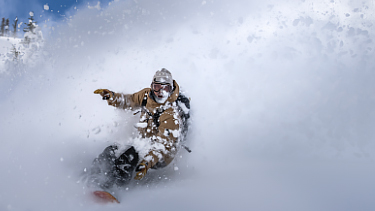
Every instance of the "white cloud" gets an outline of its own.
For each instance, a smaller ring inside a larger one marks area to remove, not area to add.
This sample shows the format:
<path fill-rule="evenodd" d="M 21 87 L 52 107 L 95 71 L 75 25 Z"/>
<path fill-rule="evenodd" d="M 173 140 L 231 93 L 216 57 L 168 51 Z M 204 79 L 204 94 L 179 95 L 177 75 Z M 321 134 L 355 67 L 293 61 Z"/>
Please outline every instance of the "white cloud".
<path fill-rule="evenodd" d="M 100 10 L 101 9 L 100 2 L 99 0 L 95 6 L 90 6 L 89 4 L 88 8 L 91 9 L 95 9 Z"/>

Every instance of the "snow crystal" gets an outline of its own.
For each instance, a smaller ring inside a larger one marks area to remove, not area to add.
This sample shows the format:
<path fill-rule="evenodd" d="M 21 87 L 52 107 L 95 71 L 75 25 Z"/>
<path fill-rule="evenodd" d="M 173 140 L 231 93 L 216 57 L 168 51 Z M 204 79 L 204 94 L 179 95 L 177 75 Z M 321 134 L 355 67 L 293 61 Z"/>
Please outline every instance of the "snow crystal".
<path fill-rule="evenodd" d="M 44 6 L 44 10 L 47 10 L 48 12 L 49 8 L 48 4 L 45 4 Z"/>
<path fill-rule="evenodd" d="M 173 137 L 178 138 L 180 135 L 180 131 L 178 130 L 171 130 L 170 132 L 172 133 Z"/>
<path fill-rule="evenodd" d="M 170 135 L 169 134 L 169 132 L 166 128 L 166 131 L 165 129 L 163 135 L 166 136 Z"/>
<path fill-rule="evenodd" d="M 139 122 L 141 123 L 136 123 L 136 127 L 141 128 L 146 128 L 147 127 L 147 123 Z"/>

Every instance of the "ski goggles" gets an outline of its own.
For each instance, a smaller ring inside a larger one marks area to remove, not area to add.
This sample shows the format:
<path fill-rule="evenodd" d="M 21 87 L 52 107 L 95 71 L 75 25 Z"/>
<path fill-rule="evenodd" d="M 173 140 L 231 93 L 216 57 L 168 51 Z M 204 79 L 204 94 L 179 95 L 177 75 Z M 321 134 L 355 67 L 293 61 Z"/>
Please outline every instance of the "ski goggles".
<path fill-rule="evenodd" d="M 158 92 L 161 90 L 163 90 L 167 92 L 171 92 L 172 90 L 172 89 L 171 85 L 167 84 L 164 84 L 152 83 L 152 87 L 151 85 L 153 91 Z"/>

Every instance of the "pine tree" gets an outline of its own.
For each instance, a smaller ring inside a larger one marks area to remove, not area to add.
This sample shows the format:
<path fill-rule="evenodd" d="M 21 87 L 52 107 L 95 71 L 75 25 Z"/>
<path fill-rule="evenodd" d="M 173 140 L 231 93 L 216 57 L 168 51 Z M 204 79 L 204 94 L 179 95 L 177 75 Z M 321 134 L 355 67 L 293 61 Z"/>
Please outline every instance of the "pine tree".
<path fill-rule="evenodd" d="M 1 27 L 1 31 L 0 34 L 1 32 L 0 36 L 4 36 L 5 20 L 5 18 L 2 18 Z"/>
<path fill-rule="evenodd" d="M 34 13 L 32 12 L 30 12 L 30 18 L 27 19 L 29 19 L 29 23 L 24 23 L 28 26 L 22 30 L 25 32 L 30 32 L 34 34 L 35 34 L 34 29 L 36 28 L 35 24 L 38 22 L 34 21 Z"/>
<path fill-rule="evenodd" d="M 13 37 L 17 37 L 17 28 L 18 18 L 16 17 L 15 21 L 14 19 L 13 30 Z"/>
<path fill-rule="evenodd" d="M 5 35 L 8 36 L 9 34 L 9 19 L 6 19 L 5 28 Z"/>
<path fill-rule="evenodd" d="M 34 13 L 30 11 L 30 15 L 29 22 L 25 28 L 24 29 L 25 33 L 24 34 L 24 38 L 22 42 L 24 49 L 24 53 L 22 56 L 24 62 L 31 64 L 33 64 L 38 61 L 41 56 L 41 49 L 43 48 L 44 44 L 44 40 L 43 35 L 41 29 L 36 23 L 34 19 Z"/>

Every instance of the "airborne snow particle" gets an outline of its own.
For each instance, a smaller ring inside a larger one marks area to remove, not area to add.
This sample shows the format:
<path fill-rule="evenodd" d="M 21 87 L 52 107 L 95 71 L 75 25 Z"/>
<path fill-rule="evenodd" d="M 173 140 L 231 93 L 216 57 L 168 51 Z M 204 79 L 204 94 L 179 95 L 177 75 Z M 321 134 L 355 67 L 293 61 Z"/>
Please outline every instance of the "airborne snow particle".
<path fill-rule="evenodd" d="M 45 4 L 44 6 L 44 10 L 47 10 L 48 12 L 49 8 L 48 4 Z"/>

